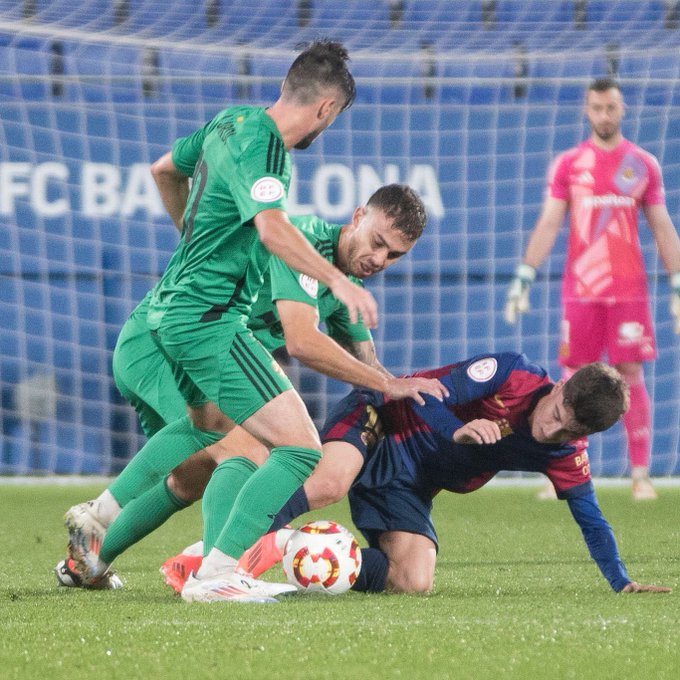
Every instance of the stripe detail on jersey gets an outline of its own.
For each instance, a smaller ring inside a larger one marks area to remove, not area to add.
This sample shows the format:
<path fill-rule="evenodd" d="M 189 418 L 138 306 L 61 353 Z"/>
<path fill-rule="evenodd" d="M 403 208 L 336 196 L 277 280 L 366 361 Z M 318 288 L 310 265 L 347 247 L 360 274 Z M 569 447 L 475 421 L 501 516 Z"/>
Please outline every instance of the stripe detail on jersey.
<path fill-rule="evenodd" d="M 334 246 L 332 242 L 325 240 L 318 243 L 315 248 L 319 254 L 325 258 L 329 258 L 333 256 L 334 250 Z"/>
<path fill-rule="evenodd" d="M 267 156 L 266 171 L 273 174 L 282 175 L 284 167 L 286 153 L 281 140 L 272 133 L 270 133 L 270 137 Z"/>
<path fill-rule="evenodd" d="M 236 336 L 233 341 L 230 353 L 237 364 L 266 403 L 281 393 L 276 382 L 269 373 L 269 369 L 259 361 L 240 337 Z"/>
<path fill-rule="evenodd" d="M 321 434 L 323 443 L 331 441 L 343 441 L 347 433 L 351 431 L 359 432 L 360 428 L 367 416 L 366 404 L 362 402 L 349 413 L 344 415 L 342 419 L 336 423 L 326 432 Z"/>
<path fill-rule="evenodd" d="M 229 300 L 226 304 L 216 304 L 202 315 L 198 321 L 202 323 L 206 323 L 219 320 L 221 317 L 231 306 L 240 293 L 245 283 L 245 276 L 239 279 Z"/>

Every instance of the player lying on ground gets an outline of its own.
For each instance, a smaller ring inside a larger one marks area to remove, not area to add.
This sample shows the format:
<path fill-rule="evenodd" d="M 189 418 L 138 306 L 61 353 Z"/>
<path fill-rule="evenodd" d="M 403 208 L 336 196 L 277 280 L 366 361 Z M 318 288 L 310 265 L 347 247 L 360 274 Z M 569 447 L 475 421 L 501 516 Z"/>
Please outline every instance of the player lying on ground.
<path fill-rule="evenodd" d="M 308 366 L 337 379 L 386 391 L 391 398 L 410 396 L 422 401 L 417 390 L 442 390 L 437 381 L 419 378 L 406 380 L 393 377 L 378 361 L 370 331 L 360 322 L 351 324 L 346 307 L 324 286 L 294 271 L 279 259 L 273 258 L 248 326 L 264 348 L 273 351 L 285 345 L 289 354 Z M 77 530 L 76 540 L 84 545 L 84 552 L 91 551 L 93 563 L 109 565 L 116 556 L 166 521 L 173 514 L 200 497 L 217 462 L 241 457 L 244 467 L 265 462 L 269 450 L 240 428 L 234 429 L 223 442 L 184 462 L 163 452 L 151 457 L 143 449 L 99 498 L 76 506 L 67 513 L 68 520 Z M 333 225 L 313 216 L 291 218 L 316 250 L 357 282 L 390 266 L 411 249 L 426 225 L 425 207 L 415 192 L 406 185 L 392 184 L 379 188 L 362 207 L 356 209 L 349 224 Z M 113 374 L 121 394 L 133 405 L 148 436 L 184 416 L 186 408 L 169 365 L 150 336 L 146 322 L 150 293 L 133 312 L 121 331 L 114 353 Z M 57 576 L 61 584 L 75 585 L 82 579 L 72 563 L 64 561 L 57 566 Z M 103 581 L 85 576 L 85 583 L 107 588 L 121 583 L 109 570 L 104 572 Z M 219 506 L 231 490 L 220 491 L 223 478 L 218 472 L 213 499 Z M 180 463 L 181 474 L 168 474 Z M 327 335 L 318 328 L 324 321 Z"/>
<path fill-rule="evenodd" d="M 461 494 L 477 490 L 502 470 L 542 472 L 553 482 L 560 499 L 566 500 L 594 560 L 613 589 L 618 592 L 669 592 L 668 588 L 632 582 L 620 558 L 612 529 L 601 513 L 590 476 L 586 435 L 605 430 L 618 421 L 628 406 L 628 387 L 613 368 L 597 362 L 583 367 L 566 382 L 552 383 L 543 368 L 530 362 L 523 354 L 501 353 L 480 356 L 455 364 L 417 374 L 441 380 L 450 394 L 442 403 L 428 397 L 424 406 L 408 400 L 393 402 L 377 391 L 354 389 L 331 413 L 322 431 L 323 457 L 317 469 L 277 515 L 271 530 L 276 530 L 303 513 L 334 503 L 348 494 L 353 521 L 371 547 L 362 550 L 362 570 L 354 589 L 365 591 L 426 592 L 433 588 L 438 539 L 431 518 L 432 499 L 441 489 Z M 283 529 L 265 536 L 241 558 L 241 566 L 257 576 L 278 560 L 291 529 Z M 196 568 L 201 558 L 180 555 L 167 561 L 163 568 L 168 583 L 177 589 L 187 571 Z"/>

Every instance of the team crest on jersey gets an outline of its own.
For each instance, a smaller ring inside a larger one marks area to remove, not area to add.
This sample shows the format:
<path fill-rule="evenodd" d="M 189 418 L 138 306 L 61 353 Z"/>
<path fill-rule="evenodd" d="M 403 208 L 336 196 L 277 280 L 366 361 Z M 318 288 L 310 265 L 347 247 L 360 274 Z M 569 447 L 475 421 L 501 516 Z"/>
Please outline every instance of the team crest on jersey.
<path fill-rule="evenodd" d="M 470 365 L 467 370 L 467 374 L 469 378 L 476 382 L 485 382 L 491 379 L 497 372 L 497 360 L 491 356 L 477 361 Z"/>
<path fill-rule="evenodd" d="M 513 434 L 513 430 L 509 422 L 506 418 L 500 418 L 495 421 L 499 428 L 500 429 L 501 437 L 505 437 Z"/>
<path fill-rule="evenodd" d="M 627 182 L 632 182 L 637 179 L 636 174 L 634 168 L 628 166 L 624 167 L 621 173 L 622 179 Z"/>
<path fill-rule="evenodd" d="M 311 297 L 315 299 L 317 298 L 318 290 L 318 281 L 310 276 L 303 274 L 299 274 L 299 283 L 302 289 Z"/>
<path fill-rule="evenodd" d="M 257 202 L 266 203 L 278 201 L 284 196 L 284 187 L 280 180 L 274 177 L 264 177 L 259 179 L 252 185 L 250 193 L 252 199 Z"/>
<path fill-rule="evenodd" d="M 377 411 L 372 405 L 366 405 L 366 420 L 360 436 L 362 443 L 369 449 L 375 446 L 378 441 L 383 438 L 383 427 Z"/>

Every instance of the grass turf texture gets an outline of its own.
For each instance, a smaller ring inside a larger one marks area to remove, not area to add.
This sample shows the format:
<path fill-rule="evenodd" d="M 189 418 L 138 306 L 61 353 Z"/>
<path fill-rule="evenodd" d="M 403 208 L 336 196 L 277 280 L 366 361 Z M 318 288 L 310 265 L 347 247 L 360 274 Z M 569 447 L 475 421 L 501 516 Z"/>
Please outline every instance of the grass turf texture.
<path fill-rule="evenodd" d="M 615 595 L 590 558 L 565 502 L 537 502 L 534 488 L 487 488 L 466 497 L 443 493 L 435 503 L 435 519 L 441 542 L 434 593 L 427 596 L 349 594 L 333 598 L 319 595 L 282 598 L 281 605 L 186 604 L 163 585 L 158 569 L 163 560 L 199 538 L 200 516 L 197 506 L 175 516 L 168 524 L 120 557 L 116 567 L 126 585 L 121 591 L 97 592 L 57 588 L 51 569 L 66 551 L 62 515 L 71 504 L 94 496 L 102 487 L 0 486 L 0 540 L 5 552 L 0 568 L 0 675 L 3 679 L 156 678 L 315 678 L 499 678 L 676 678 L 680 663 L 680 608 L 677 601 L 680 489 L 662 488 L 657 502 L 633 504 L 627 488 L 603 488 L 599 493 L 601 505 L 615 532 L 631 579 L 675 587 L 673 594 Z M 353 529 L 345 503 L 304 517 L 337 519 Z M 276 567 L 269 572 L 273 580 L 284 580 Z"/>

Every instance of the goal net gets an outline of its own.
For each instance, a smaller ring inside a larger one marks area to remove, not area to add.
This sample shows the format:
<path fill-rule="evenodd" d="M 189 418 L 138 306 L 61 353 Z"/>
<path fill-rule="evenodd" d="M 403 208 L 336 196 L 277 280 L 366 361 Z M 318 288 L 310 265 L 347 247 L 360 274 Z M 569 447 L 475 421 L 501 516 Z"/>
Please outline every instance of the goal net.
<path fill-rule="evenodd" d="M 161 9 L 161 3 L 131 3 L 129 30 L 115 29 L 114 3 L 84 2 L 79 18 L 74 12 L 54 13 L 63 3 L 38 3 L 30 22 L 21 3 L 0 3 L 0 299 L 0 473 L 116 473 L 143 443 L 134 412 L 120 399 L 111 380 L 111 353 L 122 322 L 163 271 L 178 238 L 157 194 L 147 167 L 181 135 L 188 134 L 230 103 L 272 103 L 293 55 L 291 34 L 300 22 L 297 3 L 286 3 L 266 40 L 254 30 L 213 42 L 202 3 L 200 20 L 178 0 Z M 513 327 L 501 318 L 506 288 L 539 212 L 549 160 L 589 134 L 582 113 L 583 90 L 591 77 L 616 73 L 628 104 L 623 133 L 659 158 L 664 173 L 669 211 L 676 225 L 680 224 L 680 64 L 676 45 L 615 50 L 601 42 L 572 50 L 518 44 L 510 32 L 490 50 L 489 34 L 478 29 L 465 52 L 443 50 L 438 26 L 416 15 L 415 3 L 408 3 L 400 21 L 422 21 L 416 35 L 398 41 L 390 31 L 390 8 L 366 26 L 363 45 L 353 52 L 352 67 L 359 88 L 356 103 L 306 151 L 295 152 L 290 213 L 315 213 L 340 224 L 382 183 L 408 182 L 423 197 L 430 216 L 425 233 L 409 255 L 387 271 L 366 282 L 381 306 L 380 326 L 374 334 L 380 360 L 395 374 L 433 367 L 489 351 L 520 350 L 560 377 L 556 360 L 559 326 L 559 292 L 565 244 L 563 233 L 531 290 L 531 310 Z M 643 221 L 641 232 L 660 356 L 644 369 L 654 411 L 653 475 L 680 474 L 680 350 L 668 310 L 669 286 L 648 229 Z M 629 471 L 624 436 L 620 426 L 592 438 L 591 456 L 594 475 L 619 476 Z M 316 422 L 321 424 L 329 407 L 348 387 L 296 366 L 293 374 Z M 324 3 L 327 16 L 337 11 L 341 38 L 362 25 L 361 3 Z M 500 3 L 496 21 L 529 22 L 527 14 L 503 15 L 523 4 L 565 5 L 561 3 Z M 287 42 L 285 49 L 271 49 L 278 25 Z M 464 16 L 456 25 L 459 36 L 469 36 Z M 154 11 L 134 15 L 136 7 Z"/>

